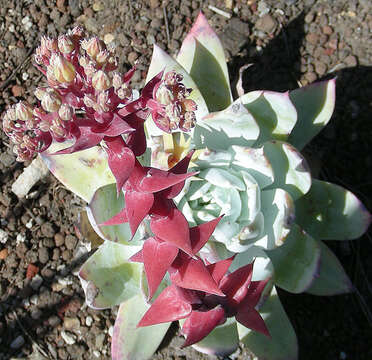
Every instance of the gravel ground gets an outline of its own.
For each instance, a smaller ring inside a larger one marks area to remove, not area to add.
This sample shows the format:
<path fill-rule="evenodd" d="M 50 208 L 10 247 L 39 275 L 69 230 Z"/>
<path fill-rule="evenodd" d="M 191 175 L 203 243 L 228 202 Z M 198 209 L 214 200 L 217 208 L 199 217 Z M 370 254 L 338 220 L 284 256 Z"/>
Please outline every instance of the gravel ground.
<path fill-rule="evenodd" d="M 142 86 L 155 42 L 169 53 L 176 54 L 184 37 L 201 9 L 224 42 L 233 86 L 236 84 L 239 68 L 248 63 L 254 64 L 243 75 L 245 91 L 256 89 L 287 90 L 325 78 L 337 76 L 337 105 L 332 122 L 305 151 L 317 160 L 319 177 L 344 185 L 353 191 L 372 209 L 372 162 L 370 147 L 372 128 L 370 117 L 372 104 L 372 3 L 368 0 L 301 1 L 291 0 L 213 0 L 207 1 L 191 0 L 105 1 L 71 0 L 43 1 L 0 0 L 0 114 L 11 103 L 24 99 L 34 104 L 33 89 L 44 80 L 33 66 L 31 55 L 42 33 L 54 36 L 77 24 L 102 37 L 106 43 L 114 43 L 117 47 L 122 71 L 128 70 L 136 60 L 139 66 L 133 80 L 136 86 Z M 83 236 L 78 236 L 74 225 L 84 204 L 49 175 L 33 187 L 27 198 L 20 200 L 11 192 L 11 185 L 27 164 L 16 163 L 5 134 L 0 135 L 0 359 L 109 359 L 112 329 L 116 310 L 94 311 L 85 306 L 83 292 L 74 274 L 84 259 L 78 249 Z M 368 305 L 372 303 L 372 291 L 368 279 L 372 274 L 372 262 L 367 258 L 372 249 L 371 239 L 366 237 L 358 241 L 330 244 L 347 270 L 357 290 L 354 294 L 329 298 L 279 293 L 298 334 L 300 346 L 300 359 L 372 359 L 372 318 Z M 192 350 L 176 350 L 181 341 L 174 326 L 154 359 L 208 359 Z M 209 9 L 209 4 L 229 13 L 230 19 Z M 234 358 L 243 359 L 251 358 L 243 351 L 239 351 Z"/>

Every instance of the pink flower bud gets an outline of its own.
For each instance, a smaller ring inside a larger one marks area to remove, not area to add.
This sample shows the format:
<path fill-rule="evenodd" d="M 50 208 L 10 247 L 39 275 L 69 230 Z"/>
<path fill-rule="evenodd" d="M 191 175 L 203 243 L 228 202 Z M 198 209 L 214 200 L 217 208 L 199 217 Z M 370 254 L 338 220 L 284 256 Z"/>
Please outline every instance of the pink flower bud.
<path fill-rule="evenodd" d="M 87 94 L 85 94 L 83 100 L 83 101 L 85 105 L 86 106 L 92 108 L 94 108 L 96 104 L 95 97 L 94 99 L 93 95 Z"/>
<path fill-rule="evenodd" d="M 61 83 L 69 83 L 73 81 L 74 81 L 76 73 L 75 69 L 72 63 L 71 63 L 62 56 L 58 54 L 53 54 L 51 58 L 51 64 L 55 78 Z"/>
<path fill-rule="evenodd" d="M 62 54 L 69 54 L 73 51 L 75 47 L 73 42 L 71 38 L 69 36 L 65 35 L 62 35 L 58 37 L 58 47 Z"/>
<path fill-rule="evenodd" d="M 50 130 L 50 125 L 48 121 L 46 120 L 41 120 L 38 125 L 38 127 L 41 131 L 45 132 L 49 132 Z"/>
<path fill-rule="evenodd" d="M 111 87 L 111 80 L 109 76 L 103 71 L 101 70 L 99 70 L 93 75 L 92 80 L 92 85 L 96 90 L 100 91 L 104 91 Z"/>
<path fill-rule="evenodd" d="M 41 101 L 47 92 L 47 88 L 45 87 L 39 87 L 34 90 L 34 94 L 37 98 L 37 99 Z"/>
<path fill-rule="evenodd" d="M 101 65 L 105 63 L 108 59 L 110 55 L 110 53 L 106 50 L 101 50 L 97 55 L 95 59 L 97 63 Z"/>
<path fill-rule="evenodd" d="M 105 44 L 97 37 L 93 37 L 89 39 L 84 39 L 81 43 L 81 48 L 86 51 L 87 54 L 94 59 L 95 59 L 99 52 L 106 49 Z"/>
<path fill-rule="evenodd" d="M 68 35 L 75 41 L 80 41 L 85 35 L 84 29 L 83 28 L 79 26 L 76 26 L 68 32 Z"/>
<path fill-rule="evenodd" d="M 61 100 L 58 94 L 52 89 L 48 88 L 43 97 L 41 101 L 41 106 L 42 104 L 43 109 L 49 112 L 53 112 L 58 111 L 59 108 L 61 104 Z"/>
<path fill-rule="evenodd" d="M 112 83 L 115 90 L 116 90 L 121 87 L 123 83 L 123 79 L 121 74 L 117 72 L 115 72 L 114 74 L 113 72 L 113 76 Z"/>
<path fill-rule="evenodd" d="M 60 118 L 64 121 L 68 121 L 72 119 L 73 114 L 73 110 L 72 107 L 67 104 L 62 104 L 59 109 L 58 114 Z"/>
<path fill-rule="evenodd" d="M 29 120 L 32 119 L 32 109 L 30 105 L 24 102 L 20 102 L 15 105 L 16 114 L 17 118 L 23 121 Z"/>
<path fill-rule="evenodd" d="M 162 104 L 164 105 L 168 105 L 172 103 L 174 100 L 174 96 L 172 92 L 168 87 L 163 84 L 161 85 L 160 85 L 156 92 L 156 100 Z"/>

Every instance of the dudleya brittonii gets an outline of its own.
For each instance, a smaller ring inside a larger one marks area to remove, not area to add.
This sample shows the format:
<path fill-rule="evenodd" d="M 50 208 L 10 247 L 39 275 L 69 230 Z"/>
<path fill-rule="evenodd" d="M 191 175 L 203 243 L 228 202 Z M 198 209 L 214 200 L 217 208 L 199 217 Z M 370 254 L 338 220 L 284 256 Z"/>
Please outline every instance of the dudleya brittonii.
<path fill-rule="evenodd" d="M 112 338 L 112 356 L 114 360 L 149 359 L 157 348 L 173 320 L 185 320 L 182 329 L 187 341 L 202 352 L 222 356 L 233 353 L 242 341 L 257 357 L 272 360 L 297 359 L 298 349 L 295 332 L 281 305 L 274 285 L 295 293 L 306 291 L 318 295 L 331 295 L 351 291 L 351 283 L 336 257 L 320 239 L 353 239 L 359 237 L 370 224 L 370 215 L 352 193 L 336 185 L 311 178 L 306 162 L 299 152 L 331 118 L 335 102 L 335 80 L 326 81 L 284 93 L 256 91 L 240 96 L 233 104 L 224 51 L 218 38 L 201 13 L 185 39 L 176 61 L 155 45 L 146 85 L 139 96 L 132 96 L 128 83 L 135 69 L 122 76 L 115 72 L 116 64 L 111 49 L 105 49 L 101 41 L 94 37 L 86 41 L 73 41 L 81 32 L 78 28 L 71 33 L 72 38 L 62 36 L 59 41 L 44 38 L 35 61 L 48 67 L 44 69 L 50 89 L 40 88 L 38 92 L 42 109 L 33 114 L 25 104 L 8 110 L 3 123 L 5 132 L 19 145 L 18 158 L 23 161 L 39 151 L 55 176 L 78 195 L 90 203 L 87 209 L 92 227 L 105 241 L 85 263 L 79 272 L 88 305 L 98 309 L 120 305 Z M 57 142 L 69 147 L 52 155 L 43 151 Z"/>

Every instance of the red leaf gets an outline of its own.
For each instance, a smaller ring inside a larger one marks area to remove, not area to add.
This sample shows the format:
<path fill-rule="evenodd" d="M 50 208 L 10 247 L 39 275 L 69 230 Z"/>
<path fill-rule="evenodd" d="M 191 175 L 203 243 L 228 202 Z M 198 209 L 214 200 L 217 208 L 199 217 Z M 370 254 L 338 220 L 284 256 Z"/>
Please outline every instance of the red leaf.
<path fill-rule="evenodd" d="M 125 200 L 127 217 L 129 221 L 130 228 L 133 236 L 136 232 L 138 227 L 143 220 L 149 212 L 153 204 L 154 199 L 154 195 L 150 193 L 146 193 L 129 190 L 125 192 Z"/>
<path fill-rule="evenodd" d="M 188 223 L 182 212 L 175 208 L 172 208 L 167 216 L 159 217 L 157 216 L 152 218 L 150 224 L 151 229 L 156 236 L 161 239 L 176 246 L 180 249 L 184 250 L 187 254 L 193 255 L 192 252 L 189 231 Z"/>
<path fill-rule="evenodd" d="M 220 288 L 229 299 L 233 303 L 230 305 L 236 305 L 240 303 L 248 292 L 248 288 L 251 282 L 253 266 L 253 263 L 252 263 L 238 269 L 232 273 L 225 276 L 221 279 L 220 284 Z"/>
<path fill-rule="evenodd" d="M 125 121 L 119 116 L 118 115 L 114 113 L 113 115 L 113 119 L 112 120 L 108 126 L 103 132 L 105 136 L 114 137 L 118 136 L 122 134 L 132 133 L 132 132 L 136 130 L 134 129 Z"/>
<path fill-rule="evenodd" d="M 169 170 L 169 172 L 176 174 L 182 174 L 186 173 L 191 159 L 193 154 L 194 154 L 194 151 L 190 151 L 187 155 L 186 157 L 185 157 Z M 182 181 L 182 182 L 175 185 L 170 188 L 163 191 L 164 192 L 164 196 L 168 198 L 169 199 L 173 198 L 178 195 L 184 186 L 185 181 Z"/>
<path fill-rule="evenodd" d="M 258 311 L 253 308 L 247 307 L 240 307 L 235 317 L 237 321 L 248 328 L 261 333 L 269 337 L 271 337 L 264 321 Z"/>
<path fill-rule="evenodd" d="M 260 281 L 252 281 L 249 287 L 247 294 L 242 303 L 247 306 L 254 307 L 256 306 L 260 299 L 263 291 L 266 285 L 269 280 L 269 277 L 268 279 Z"/>
<path fill-rule="evenodd" d="M 149 309 L 142 318 L 137 326 L 138 327 L 153 325 L 155 324 L 169 322 L 185 318 L 190 314 L 192 310 L 192 306 L 188 299 L 184 295 L 184 291 L 176 286 L 172 285 L 164 289 L 160 295 L 156 299 Z"/>
<path fill-rule="evenodd" d="M 146 275 L 148 284 L 149 292 L 149 299 L 151 299 L 162 280 L 166 272 L 176 257 L 179 251 L 177 247 L 168 243 L 164 242 L 160 242 L 152 237 L 145 240 L 142 253 L 145 270 Z"/>
<path fill-rule="evenodd" d="M 222 307 L 219 306 L 211 310 L 205 312 L 197 311 L 192 311 L 191 315 L 187 319 L 184 324 L 182 328 L 182 333 L 186 336 L 186 340 L 182 347 L 185 347 L 194 344 L 198 342 L 208 335 L 215 327 L 225 322 L 225 313 Z"/>
<path fill-rule="evenodd" d="M 171 281 L 178 286 L 188 289 L 203 291 L 211 294 L 215 294 L 220 296 L 224 296 L 224 294 L 218 287 L 216 283 L 203 262 L 199 257 L 195 259 L 190 257 L 185 254 L 179 253 L 179 254 L 169 270 Z"/>
<path fill-rule="evenodd" d="M 222 216 L 210 221 L 191 228 L 190 229 L 190 236 L 193 253 L 196 254 L 206 243 L 212 234 L 220 220 L 221 220 Z"/>
<path fill-rule="evenodd" d="M 143 253 L 142 248 L 140 251 L 133 255 L 129 258 L 129 261 L 134 262 L 144 263 L 143 262 Z"/>
<path fill-rule="evenodd" d="M 219 261 L 215 263 L 207 265 L 207 268 L 210 273 L 218 285 L 220 281 L 227 271 L 235 257 L 235 255 L 227 259 Z"/>
<path fill-rule="evenodd" d="M 59 150 L 51 155 L 69 154 L 87 149 L 95 146 L 101 142 L 103 140 L 104 136 L 103 134 L 92 133 L 90 129 L 84 127 L 79 129 L 80 133 L 75 142 L 73 145 L 65 149 Z"/>

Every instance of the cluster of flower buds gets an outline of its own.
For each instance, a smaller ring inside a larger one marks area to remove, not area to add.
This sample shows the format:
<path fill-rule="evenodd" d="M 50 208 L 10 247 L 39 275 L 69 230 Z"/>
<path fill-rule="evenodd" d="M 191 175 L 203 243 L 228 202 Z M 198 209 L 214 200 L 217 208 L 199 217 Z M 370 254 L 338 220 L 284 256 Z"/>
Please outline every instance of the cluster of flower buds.
<path fill-rule="evenodd" d="M 181 130 L 187 132 L 195 126 L 196 120 L 195 111 L 198 109 L 196 103 L 188 97 L 191 95 L 192 89 L 188 88 L 182 83 L 183 77 L 182 75 L 174 71 L 169 71 L 164 75 L 164 79 L 154 88 L 154 100 L 156 100 L 157 104 L 153 109 L 152 114 L 154 122 L 159 128 L 168 133 L 179 128 Z"/>

